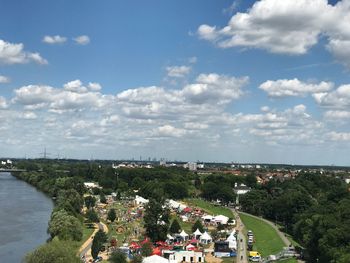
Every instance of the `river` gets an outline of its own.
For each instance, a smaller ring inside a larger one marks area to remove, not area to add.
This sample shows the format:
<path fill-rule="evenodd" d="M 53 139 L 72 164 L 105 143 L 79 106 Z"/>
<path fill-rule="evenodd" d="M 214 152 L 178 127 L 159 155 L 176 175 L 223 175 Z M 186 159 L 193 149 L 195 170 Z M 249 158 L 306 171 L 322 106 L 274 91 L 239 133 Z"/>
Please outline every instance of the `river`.
<path fill-rule="evenodd" d="M 30 185 L 14 177 L 8 173 L 0 173 L 0 262 L 9 263 L 20 263 L 25 255 L 40 245 L 45 243 L 48 238 L 47 229 L 48 223 L 53 206 L 52 200 Z"/>

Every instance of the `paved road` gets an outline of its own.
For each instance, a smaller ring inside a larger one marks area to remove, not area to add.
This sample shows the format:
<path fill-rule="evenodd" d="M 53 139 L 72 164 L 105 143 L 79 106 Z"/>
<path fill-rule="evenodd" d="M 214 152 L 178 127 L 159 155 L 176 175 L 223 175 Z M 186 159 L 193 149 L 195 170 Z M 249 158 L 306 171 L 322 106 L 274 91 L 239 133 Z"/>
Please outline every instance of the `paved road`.
<path fill-rule="evenodd" d="M 83 248 L 80 249 L 80 253 L 79 255 L 81 259 L 84 255 L 87 259 L 87 255 L 91 255 L 91 252 L 90 252 L 94 235 L 95 235 L 98 230 L 102 230 L 106 232 L 106 226 L 102 223 L 98 223 L 98 229 L 96 229 L 88 239 L 82 246 Z"/>
<path fill-rule="evenodd" d="M 239 216 L 237 212 L 233 209 L 231 209 L 234 214 L 236 218 L 236 229 L 238 230 L 237 241 L 237 263 L 248 263 L 247 253 L 246 238 L 245 234 L 243 233 L 244 225 Z"/>

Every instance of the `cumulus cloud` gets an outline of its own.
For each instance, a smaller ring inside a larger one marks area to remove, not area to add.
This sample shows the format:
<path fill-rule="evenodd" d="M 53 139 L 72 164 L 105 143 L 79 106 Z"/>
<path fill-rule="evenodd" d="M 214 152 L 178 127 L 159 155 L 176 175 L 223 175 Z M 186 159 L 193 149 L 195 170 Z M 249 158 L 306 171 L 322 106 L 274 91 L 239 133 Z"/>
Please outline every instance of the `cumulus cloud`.
<path fill-rule="evenodd" d="M 168 66 L 170 67 L 166 67 L 167 73 L 168 76 L 171 77 L 180 78 L 184 77 L 190 73 L 191 69 L 191 67 L 187 66 Z"/>
<path fill-rule="evenodd" d="M 82 36 L 78 36 L 73 39 L 78 45 L 86 45 L 90 43 L 90 39 L 89 36 L 85 35 L 80 35 Z"/>
<path fill-rule="evenodd" d="M 333 83 L 329 82 L 321 82 L 317 84 L 307 83 L 301 81 L 295 78 L 293 79 L 281 79 L 275 81 L 269 80 L 261 84 L 259 88 L 265 91 L 271 97 L 299 96 L 303 97 L 309 94 L 319 93 L 323 92 L 327 92 L 333 88 Z"/>
<path fill-rule="evenodd" d="M 8 108 L 8 104 L 5 98 L 1 96 L 0 97 L 0 109 L 4 109 Z"/>
<path fill-rule="evenodd" d="M 322 92 L 313 94 L 313 96 L 315 100 L 320 106 L 336 108 L 348 108 L 350 105 L 350 85 L 348 84 L 346 85 L 342 85 L 335 90 L 330 92 Z"/>
<path fill-rule="evenodd" d="M 181 137 L 186 134 L 186 130 L 174 127 L 170 125 L 166 125 L 159 127 L 156 129 L 155 136 L 166 137 Z"/>
<path fill-rule="evenodd" d="M 51 36 L 47 35 L 45 36 L 44 36 L 42 41 L 45 43 L 50 44 L 61 44 L 66 42 L 68 38 L 57 35 Z"/>
<path fill-rule="evenodd" d="M 49 63 L 44 58 L 43 59 L 39 53 L 33 53 L 25 51 L 24 50 L 24 45 L 21 43 L 18 44 L 10 43 L 0 39 L 0 64 L 23 64 L 31 62 L 35 62 L 39 64 L 45 64 Z"/>
<path fill-rule="evenodd" d="M 47 107 L 50 111 L 60 113 L 69 110 L 79 110 L 89 108 L 100 108 L 106 106 L 114 98 L 111 96 L 102 94 L 98 92 L 88 91 L 88 89 L 82 85 L 81 80 L 75 80 L 65 84 L 63 89 L 55 88 L 50 86 L 36 85 L 28 85 L 15 90 L 15 97 L 12 99 L 13 103 L 18 103 L 26 106 L 27 109 L 38 109 Z"/>
<path fill-rule="evenodd" d="M 10 78 L 2 75 L 0 75 L 0 83 L 9 83 L 10 82 Z"/>
<path fill-rule="evenodd" d="M 247 84 L 249 80 L 248 77 L 237 78 L 213 73 L 211 74 L 201 74 L 196 78 L 196 83 L 187 85 L 183 89 L 180 93 L 184 96 L 184 98 L 194 103 L 200 103 L 198 104 L 214 102 L 212 103 L 225 104 L 231 102 L 232 100 L 240 98 L 243 94 L 242 88 Z"/>
<path fill-rule="evenodd" d="M 324 113 L 324 117 L 328 120 L 330 121 L 334 121 L 345 120 L 350 119 L 350 111 L 338 110 L 329 110 Z"/>
<path fill-rule="evenodd" d="M 219 47 L 224 48 L 238 47 L 263 49 L 273 53 L 296 55 L 301 55 L 307 53 L 310 48 L 317 44 L 321 36 L 325 36 L 328 40 L 327 49 L 341 62 L 349 67 L 349 52 L 347 52 L 350 48 L 350 6 L 348 0 L 343 0 L 334 5 L 329 4 L 327 0 L 262 0 L 256 2 L 247 12 L 234 14 L 226 26 L 221 28 L 204 24 L 199 26 L 197 33 L 200 38 L 210 41 Z"/>
<path fill-rule="evenodd" d="M 350 141 L 350 133 L 344 132 L 336 132 L 334 131 L 327 134 L 327 135 L 330 140 L 335 141 L 340 141 L 338 142 L 346 141 Z"/>

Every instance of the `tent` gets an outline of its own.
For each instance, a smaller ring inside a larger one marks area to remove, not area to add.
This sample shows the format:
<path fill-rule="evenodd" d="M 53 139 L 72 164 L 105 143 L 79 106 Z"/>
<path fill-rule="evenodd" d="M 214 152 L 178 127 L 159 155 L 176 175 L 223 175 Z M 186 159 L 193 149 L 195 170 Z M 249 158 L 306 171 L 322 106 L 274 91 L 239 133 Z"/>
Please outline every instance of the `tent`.
<path fill-rule="evenodd" d="M 194 238 L 198 240 L 198 238 L 199 240 L 201 235 L 202 235 L 201 231 L 197 228 L 197 229 L 193 234 Z"/>
<path fill-rule="evenodd" d="M 152 255 L 152 256 L 144 258 L 142 262 L 143 263 L 168 263 L 170 262 L 166 259 L 160 256 L 156 255 Z"/>
<path fill-rule="evenodd" d="M 170 241 L 174 240 L 174 237 L 169 234 L 167 234 L 167 239 Z"/>
<path fill-rule="evenodd" d="M 209 222 L 213 220 L 213 216 L 207 215 L 206 215 L 202 217 L 203 220 L 207 222 Z"/>
<path fill-rule="evenodd" d="M 186 246 L 186 250 L 189 251 L 195 250 L 196 248 L 194 245 L 190 244 Z"/>
<path fill-rule="evenodd" d="M 157 255 L 161 256 L 162 255 L 162 251 L 161 248 L 157 247 L 153 249 L 152 255 Z"/>
<path fill-rule="evenodd" d="M 200 241 L 202 244 L 208 244 L 212 242 L 212 237 L 206 232 L 201 236 Z"/>
<path fill-rule="evenodd" d="M 135 199 L 135 203 L 138 205 L 142 205 L 148 203 L 149 201 L 149 200 L 137 195 L 136 195 Z"/>
<path fill-rule="evenodd" d="M 183 240 L 187 240 L 189 236 L 183 229 L 179 235 Z"/>
<path fill-rule="evenodd" d="M 217 215 L 219 216 L 215 216 L 213 220 L 214 222 L 219 223 L 225 225 L 226 225 L 229 219 L 229 218 L 223 215 Z"/>

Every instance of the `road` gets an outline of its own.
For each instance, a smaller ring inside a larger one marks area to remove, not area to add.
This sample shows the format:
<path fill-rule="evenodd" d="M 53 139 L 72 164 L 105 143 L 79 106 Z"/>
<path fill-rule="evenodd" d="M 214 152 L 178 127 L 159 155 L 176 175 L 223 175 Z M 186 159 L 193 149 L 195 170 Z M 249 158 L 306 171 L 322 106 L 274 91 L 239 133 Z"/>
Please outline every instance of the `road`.
<path fill-rule="evenodd" d="M 106 234 L 108 231 L 108 230 L 107 226 L 103 223 L 99 222 L 101 223 L 96 224 L 94 224 L 98 226 L 91 235 L 82 246 L 81 246 L 79 250 L 79 255 L 81 259 L 84 255 L 87 260 L 90 256 L 91 258 L 91 249 L 93 238 L 97 231 L 100 230 L 104 231 Z"/>
<path fill-rule="evenodd" d="M 246 238 L 245 234 L 243 233 L 244 225 L 239 216 L 237 212 L 233 209 L 231 209 L 234 214 L 236 218 L 236 230 L 238 230 L 237 241 L 237 263 L 248 263 L 247 253 Z"/>

